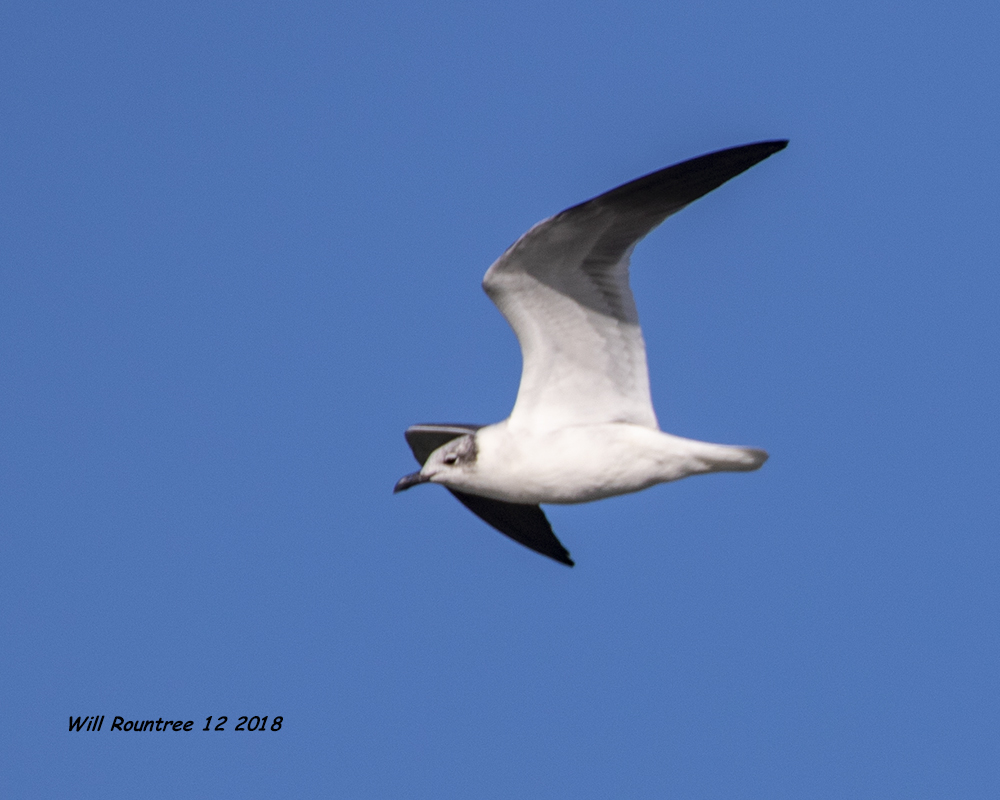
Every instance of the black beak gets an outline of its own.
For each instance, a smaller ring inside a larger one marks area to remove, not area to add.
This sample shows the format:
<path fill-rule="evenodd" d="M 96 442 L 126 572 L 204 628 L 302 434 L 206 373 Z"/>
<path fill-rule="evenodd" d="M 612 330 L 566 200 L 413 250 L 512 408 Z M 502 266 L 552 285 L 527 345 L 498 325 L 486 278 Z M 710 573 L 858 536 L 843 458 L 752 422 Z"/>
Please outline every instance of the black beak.
<path fill-rule="evenodd" d="M 403 491 L 421 483 L 428 482 L 431 478 L 423 476 L 419 471 L 405 476 L 400 479 L 394 487 L 393 492 L 396 493 Z"/>

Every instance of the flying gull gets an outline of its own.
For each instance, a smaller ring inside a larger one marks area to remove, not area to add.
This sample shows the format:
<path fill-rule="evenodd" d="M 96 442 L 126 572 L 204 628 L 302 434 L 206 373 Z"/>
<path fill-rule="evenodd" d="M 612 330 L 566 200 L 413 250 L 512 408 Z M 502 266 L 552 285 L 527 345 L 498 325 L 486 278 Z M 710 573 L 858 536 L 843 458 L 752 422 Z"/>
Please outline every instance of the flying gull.
<path fill-rule="evenodd" d="M 744 145 L 704 155 L 641 177 L 536 224 L 520 238 L 486 271 L 482 286 L 515 331 L 523 356 L 522 376 L 514 408 L 506 420 L 492 425 L 422 424 L 409 427 L 404 435 L 422 469 L 399 480 L 395 493 L 427 481 L 444 485 L 471 511 L 513 540 L 567 565 L 575 564 L 554 534 L 539 504 L 576 504 L 633 492 L 691 475 L 719 471 L 750 471 L 759 468 L 768 457 L 764 450 L 696 441 L 661 432 L 652 406 L 644 342 L 628 277 L 630 255 L 636 244 L 667 217 L 788 145 L 781 139 Z"/>

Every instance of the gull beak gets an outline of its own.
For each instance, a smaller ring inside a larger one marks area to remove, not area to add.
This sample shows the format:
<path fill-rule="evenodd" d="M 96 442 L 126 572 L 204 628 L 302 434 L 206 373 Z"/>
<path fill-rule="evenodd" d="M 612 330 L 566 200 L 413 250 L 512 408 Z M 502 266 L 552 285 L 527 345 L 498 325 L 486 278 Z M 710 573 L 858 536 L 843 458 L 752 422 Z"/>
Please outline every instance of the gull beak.
<path fill-rule="evenodd" d="M 393 488 L 393 493 L 398 493 L 418 484 L 430 481 L 430 477 L 422 475 L 420 471 L 402 477 Z"/>

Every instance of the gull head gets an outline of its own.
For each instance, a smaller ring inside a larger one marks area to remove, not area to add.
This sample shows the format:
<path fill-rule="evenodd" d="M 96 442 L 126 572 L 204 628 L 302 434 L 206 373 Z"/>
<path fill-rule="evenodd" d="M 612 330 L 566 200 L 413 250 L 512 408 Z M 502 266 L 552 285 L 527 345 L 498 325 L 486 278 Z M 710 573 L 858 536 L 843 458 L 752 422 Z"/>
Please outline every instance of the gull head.
<path fill-rule="evenodd" d="M 406 490 L 420 483 L 433 482 L 448 485 L 455 483 L 461 484 L 466 482 L 470 473 L 475 470 L 478 450 L 474 434 L 468 434 L 449 441 L 431 453 L 419 471 L 405 476 L 398 481 L 394 488 L 394 493 Z"/>

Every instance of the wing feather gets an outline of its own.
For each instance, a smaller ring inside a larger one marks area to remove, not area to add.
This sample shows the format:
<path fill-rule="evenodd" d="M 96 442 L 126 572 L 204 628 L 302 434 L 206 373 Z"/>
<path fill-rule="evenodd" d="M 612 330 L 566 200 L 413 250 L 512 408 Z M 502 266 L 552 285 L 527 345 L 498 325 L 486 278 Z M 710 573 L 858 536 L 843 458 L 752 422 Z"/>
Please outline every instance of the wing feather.
<path fill-rule="evenodd" d="M 634 300 L 629 284 L 629 258 L 636 244 L 670 215 L 787 145 L 786 141 L 768 141 L 727 149 L 695 158 L 636 179 L 535 225 L 506 251 L 487 271 L 482 286 L 513 328 L 522 350 L 523 370 L 517 399 L 508 425 L 545 431 L 570 425 L 620 421 L 659 428 L 651 400 L 644 343 Z"/>

